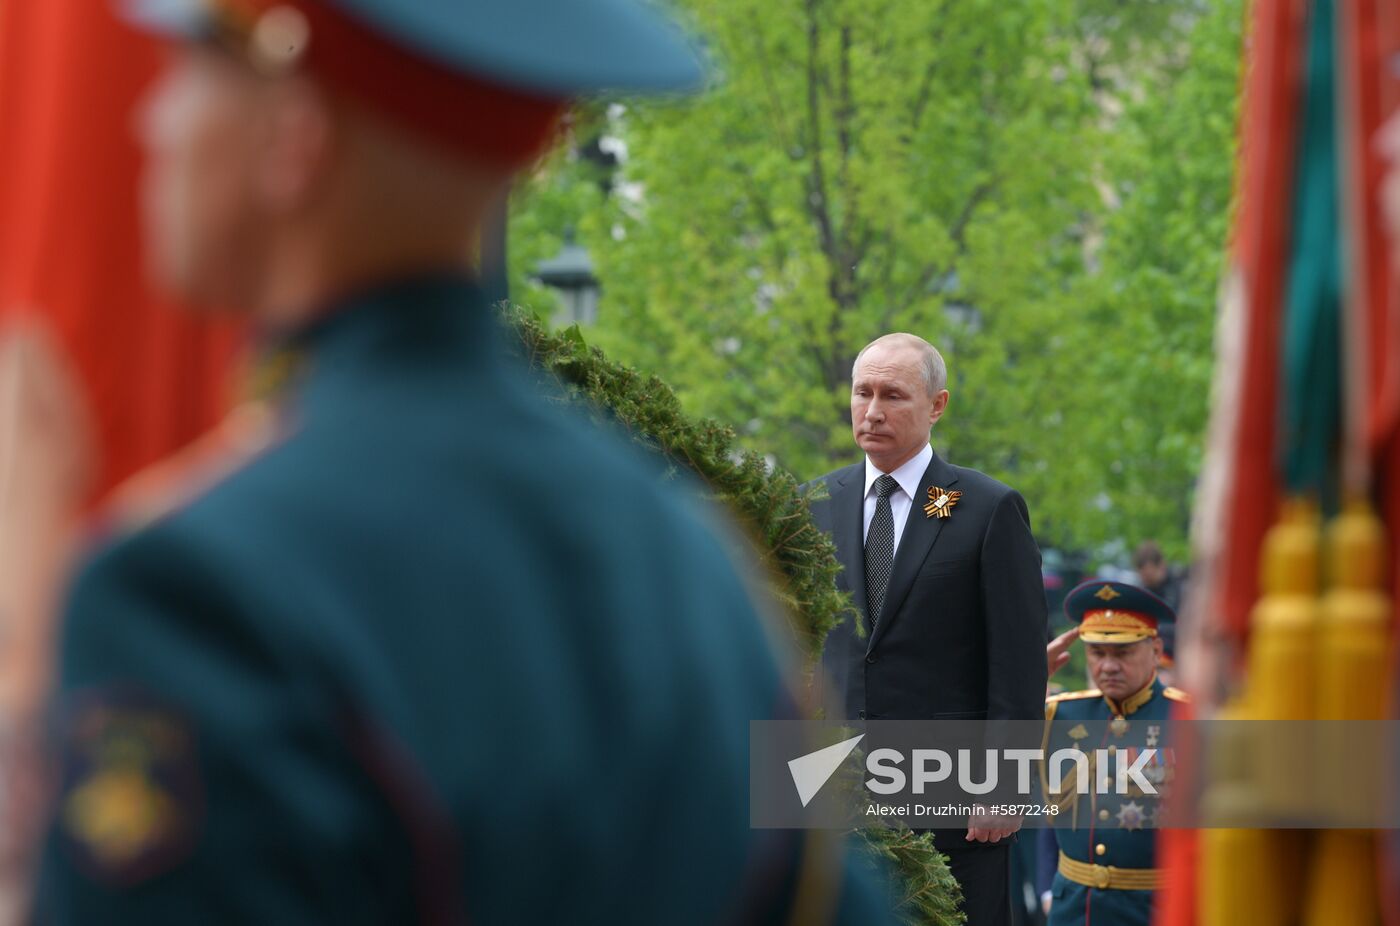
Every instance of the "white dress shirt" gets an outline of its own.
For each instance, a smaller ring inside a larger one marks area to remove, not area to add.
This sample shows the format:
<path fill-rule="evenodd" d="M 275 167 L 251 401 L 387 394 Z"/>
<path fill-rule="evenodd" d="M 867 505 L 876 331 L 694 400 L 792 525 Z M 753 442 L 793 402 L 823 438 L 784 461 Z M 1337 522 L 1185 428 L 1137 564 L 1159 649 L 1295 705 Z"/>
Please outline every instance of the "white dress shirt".
<path fill-rule="evenodd" d="M 921 489 L 922 478 L 933 458 L 932 446 L 927 444 L 920 452 L 891 473 L 899 486 L 889 497 L 894 527 L 894 541 L 896 554 L 913 501 Z M 863 542 L 867 537 L 878 504 L 878 496 L 874 489 L 874 482 L 884 473 L 867 458 L 865 465 L 865 490 L 863 516 Z"/>

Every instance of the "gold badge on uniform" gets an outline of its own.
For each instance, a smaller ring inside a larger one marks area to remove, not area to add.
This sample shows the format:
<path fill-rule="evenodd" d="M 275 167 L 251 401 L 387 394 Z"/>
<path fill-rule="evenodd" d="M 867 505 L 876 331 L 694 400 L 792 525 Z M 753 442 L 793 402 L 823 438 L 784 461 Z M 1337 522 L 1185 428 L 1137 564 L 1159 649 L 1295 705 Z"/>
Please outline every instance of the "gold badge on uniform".
<path fill-rule="evenodd" d="M 102 692 L 84 698 L 64 719 L 65 748 L 63 789 L 58 810 L 60 833 L 86 871 L 104 881 L 131 884 L 164 870 L 191 850 L 202 800 L 197 776 L 194 737 L 181 718 L 163 706 L 129 693 Z"/>
<path fill-rule="evenodd" d="M 1122 736 L 1129 730 L 1129 723 L 1126 718 L 1120 715 L 1113 718 L 1109 725 L 1111 732 L 1116 736 Z"/>
<path fill-rule="evenodd" d="M 1104 585 L 1099 591 L 1095 593 L 1094 597 L 1106 602 L 1111 601 L 1121 596 L 1121 593 L 1116 590 L 1109 585 Z"/>
<path fill-rule="evenodd" d="M 962 497 L 962 491 L 949 491 L 939 487 L 929 487 L 927 491 L 929 502 L 923 507 L 927 517 L 949 518 L 952 509 Z"/>
<path fill-rule="evenodd" d="M 1088 732 L 1085 726 L 1082 723 L 1077 725 L 1068 731 L 1068 736 L 1072 739 L 1076 741 L 1086 738 L 1088 736 Z"/>

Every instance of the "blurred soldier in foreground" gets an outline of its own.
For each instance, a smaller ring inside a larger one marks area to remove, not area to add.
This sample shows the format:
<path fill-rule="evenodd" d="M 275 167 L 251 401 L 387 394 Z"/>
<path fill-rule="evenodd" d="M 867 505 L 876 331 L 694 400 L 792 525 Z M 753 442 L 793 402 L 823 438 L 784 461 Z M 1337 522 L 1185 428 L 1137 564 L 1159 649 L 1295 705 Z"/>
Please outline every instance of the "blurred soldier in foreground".
<path fill-rule="evenodd" d="M 1159 798 L 1130 784 L 1127 795 L 1098 787 L 1101 778 L 1116 776 L 1115 770 L 1094 767 L 1098 750 L 1105 750 L 1115 764 L 1123 751 L 1131 764 L 1142 750 L 1158 750 L 1141 774 L 1159 790 L 1171 777 L 1171 766 L 1159 759 L 1168 748 L 1164 731 L 1172 701 L 1185 700 L 1183 692 L 1163 685 L 1156 672 L 1163 651 L 1161 629 L 1175 622 L 1174 611 L 1154 595 L 1129 584 L 1095 579 L 1077 586 L 1065 599 L 1065 614 L 1079 626 L 1079 638 L 1085 642 L 1089 674 L 1097 688 L 1053 696 L 1046 702 L 1046 756 L 1060 749 L 1076 749 L 1088 754 L 1091 783 L 1087 794 L 1078 793 L 1076 775 L 1071 771 L 1057 791 L 1048 791 L 1046 800 L 1060 805 L 1053 831 L 1058 847 L 1058 870 L 1050 887 L 1049 926 L 1149 926 L 1154 893 L 1163 879 L 1155 864 L 1156 827 Z"/>
<path fill-rule="evenodd" d="M 685 501 L 658 488 L 658 466 L 559 410 L 512 357 L 469 272 L 481 222 L 511 176 L 546 149 L 569 98 L 602 87 L 642 90 L 694 85 L 699 68 L 678 33 L 625 0 L 442 3 L 429 0 L 166 0 L 139 8 L 144 21 L 184 38 L 140 120 L 151 163 L 143 193 L 152 271 L 193 303 L 246 310 L 265 333 L 260 394 L 199 446 L 130 486 L 104 519 L 105 538 L 74 579 L 63 620 L 55 720 L 63 771 L 39 882 L 38 917 L 44 923 L 883 923 L 892 920 L 876 877 L 798 833 L 750 831 L 747 804 L 748 720 L 794 713 L 748 593 L 717 539 Z"/>

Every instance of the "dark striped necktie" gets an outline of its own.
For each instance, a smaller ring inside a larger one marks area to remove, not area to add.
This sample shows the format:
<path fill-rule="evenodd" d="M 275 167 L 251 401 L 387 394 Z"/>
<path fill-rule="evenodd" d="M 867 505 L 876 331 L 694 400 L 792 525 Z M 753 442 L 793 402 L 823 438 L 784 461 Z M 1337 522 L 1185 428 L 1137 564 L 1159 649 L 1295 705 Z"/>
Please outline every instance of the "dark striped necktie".
<path fill-rule="evenodd" d="M 894 526 L 890 498 L 891 493 L 898 487 L 896 480 L 888 474 L 881 474 L 874 483 L 878 499 L 876 509 L 867 536 L 865 548 L 866 584 L 869 622 L 872 632 L 881 615 L 881 611 L 892 570 L 895 548 Z"/>

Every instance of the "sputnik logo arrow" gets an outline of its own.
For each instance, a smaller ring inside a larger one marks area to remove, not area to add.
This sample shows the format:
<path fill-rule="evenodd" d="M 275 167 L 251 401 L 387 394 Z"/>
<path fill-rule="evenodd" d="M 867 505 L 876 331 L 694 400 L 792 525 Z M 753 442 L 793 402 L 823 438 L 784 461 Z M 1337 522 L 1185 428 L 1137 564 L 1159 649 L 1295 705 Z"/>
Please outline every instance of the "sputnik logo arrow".
<path fill-rule="evenodd" d="M 853 751 L 866 734 L 862 734 L 788 761 L 788 765 L 802 805 L 805 808 Z"/>

